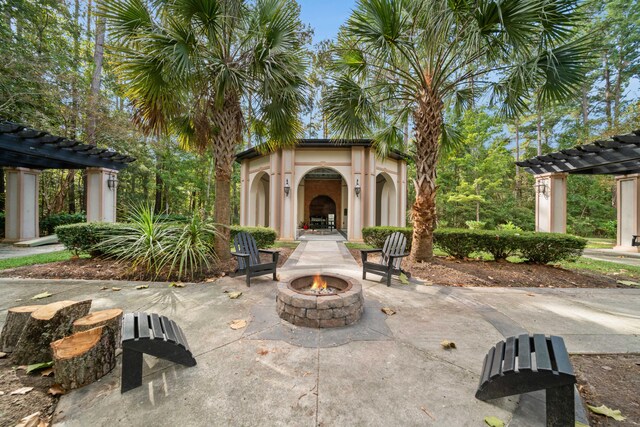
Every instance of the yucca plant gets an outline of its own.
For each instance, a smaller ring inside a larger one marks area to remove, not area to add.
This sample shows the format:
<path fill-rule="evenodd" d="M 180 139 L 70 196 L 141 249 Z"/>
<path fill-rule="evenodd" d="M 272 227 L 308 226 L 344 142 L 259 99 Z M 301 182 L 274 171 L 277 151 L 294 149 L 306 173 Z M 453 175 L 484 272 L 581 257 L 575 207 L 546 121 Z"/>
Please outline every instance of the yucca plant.
<path fill-rule="evenodd" d="M 170 224 L 162 221 L 154 212 L 153 206 L 144 204 L 132 207 L 123 226 L 114 230 L 95 248 L 107 256 L 118 260 L 129 261 L 134 269 L 140 267 L 157 277 L 158 273 L 166 266 L 167 249 L 166 245 L 171 239 L 172 230 Z"/>
<path fill-rule="evenodd" d="M 211 266 L 211 262 L 217 259 L 214 247 L 214 242 L 219 233 L 215 225 L 202 219 L 200 215 L 194 215 L 187 224 L 181 224 L 177 223 L 170 225 L 171 231 L 165 245 L 165 255 L 163 259 L 165 263 L 169 266 L 169 277 L 173 272 L 177 272 L 177 277 L 179 280 L 184 276 L 188 276 L 193 279 L 196 273 L 201 272 Z"/>

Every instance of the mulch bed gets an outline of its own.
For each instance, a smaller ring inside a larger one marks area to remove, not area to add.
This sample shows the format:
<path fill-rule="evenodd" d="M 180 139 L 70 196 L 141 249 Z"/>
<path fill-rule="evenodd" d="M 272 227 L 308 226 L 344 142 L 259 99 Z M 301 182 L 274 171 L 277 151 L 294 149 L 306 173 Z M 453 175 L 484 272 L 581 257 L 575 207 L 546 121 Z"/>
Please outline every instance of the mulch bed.
<path fill-rule="evenodd" d="M 604 405 L 614 410 L 620 410 L 626 421 L 616 421 L 607 417 L 589 412 L 589 422 L 592 427 L 609 426 L 640 426 L 640 400 L 639 396 L 640 388 L 640 354 L 614 354 L 612 355 L 572 355 L 571 358 L 578 381 L 578 388 L 584 403 L 597 407 Z"/>
<path fill-rule="evenodd" d="M 570 288 L 630 288 L 616 282 L 623 277 L 615 278 L 596 273 L 572 271 L 549 265 L 525 264 L 518 264 L 502 261 L 461 260 L 447 257 L 435 257 L 432 262 L 424 263 L 415 263 L 406 258 L 402 261 L 402 268 L 410 273 L 415 278 L 432 284 L 448 286 L 469 287 L 537 287 Z M 349 250 L 359 264 L 361 265 L 360 251 L 356 249 Z M 376 257 L 369 257 L 375 261 Z"/>
<path fill-rule="evenodd" d="M 143 269 L 133 269 L 129 263 L 115 261 L 108 259 L 93 258 L 91 259 L 75 259 L 45 264 L 14 268 L 0 271 L 0 277 L 31 278 L 60 279 L 109 280 L 134 280 L 157 281 L 176 281 L 177 277 L 173 274 L 172 276 L 161 275 L 157 277 L 147 274 Z M 221 263 L 204 272 L 193 277 L 183 276 L 181 281 L 203 281 L 227 275 L 235 270 L 237 262 L 233 259 L 225 263 Z M 280 268 L 295 249 L 284 247 L 276 249 L 280 252 L 278 264 Z M 265 262 L 271 262 L 271 256 L 267 254 L 261 254 L 261 258 Z"/>

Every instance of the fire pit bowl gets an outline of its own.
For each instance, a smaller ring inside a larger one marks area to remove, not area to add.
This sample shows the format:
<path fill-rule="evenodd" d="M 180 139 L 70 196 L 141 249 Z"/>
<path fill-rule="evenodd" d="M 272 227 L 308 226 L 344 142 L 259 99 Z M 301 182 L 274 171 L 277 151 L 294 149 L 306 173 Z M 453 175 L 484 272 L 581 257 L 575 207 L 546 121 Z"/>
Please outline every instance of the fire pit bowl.
<path fill-rule="evenodd" d="M 361 284 L 355 280 L 341 275 L 324 273 L 317 275 L 311 275 L 297 276 L 287 281 L 279 282 L 277 288 L 276 304 L 278 315 L 283 319 L 298 326 L 322 328 L 346 326 L 357 322 L 360 318 L 364 309 L 364 302 Z M 326 284 L 326 288 L 313 289 L 314 279 L 317 283 Z"/>

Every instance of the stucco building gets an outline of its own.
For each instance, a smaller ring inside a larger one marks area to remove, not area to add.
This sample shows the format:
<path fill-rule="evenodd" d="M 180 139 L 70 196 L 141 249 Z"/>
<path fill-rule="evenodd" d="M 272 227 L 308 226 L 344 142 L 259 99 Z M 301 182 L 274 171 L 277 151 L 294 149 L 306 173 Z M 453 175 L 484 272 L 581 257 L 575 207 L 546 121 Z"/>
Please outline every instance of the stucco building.
<path fill-rule="evenodd" d="M 240 223 L 244 226 L 267 226 L 275 229 L 280 240 L 293 240 L 299 237 L 305 223 L 309 227 L 340 230 L 350 241 L 362 240 L 362 227 L 379 225 L 406 226 L 407 171 L 406 156 L 395 150 L 385 159 L 377 157 L 370 140 L 351 140 L 343 141 L 312 139 L 300 140 L 295 148 L 280 149 L 265 155 L 254 147 L 238 154 L 235 159 L 241 164 L 241 188 Z"/>

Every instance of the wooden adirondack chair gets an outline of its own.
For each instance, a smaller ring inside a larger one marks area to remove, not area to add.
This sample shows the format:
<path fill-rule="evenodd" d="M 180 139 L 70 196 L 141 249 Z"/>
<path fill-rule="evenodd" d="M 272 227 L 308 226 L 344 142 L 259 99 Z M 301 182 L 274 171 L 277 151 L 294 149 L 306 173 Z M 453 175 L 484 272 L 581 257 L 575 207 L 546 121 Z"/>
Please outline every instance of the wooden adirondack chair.
<path fill-rule="evenodd" d="M 250 278 L 266 274 L 273 273 L 273 281 L 277 280 L 276 271 L 279 255 L 278 251 L 258 249 L 255 239 L 248 232 L 240 232 L 235 236 L 233 241 L 235 250 L 232 254 L 237 258 L 238 266 L 235 273 L 246 274 L 246 285 L 250 287 Z M 267 253 L 272 255 L 272 261 L 268 263 L 261 263 L 259 253 Z"/>
<path fill-rule="evenodd" d="M 397 275 L 404 274 L 409 277 L 409 273 L 401 269 L 402 258 L 410 254 L 405 251 L 407 244 L 406 236 L 399 232 L 394 232 L 386 239 L 382 249 L 361 250 L 361 255 L 363 267 L 363 279 L 366 279 L 366 273 L 368 272 L 384 276 L 386 276 L 386 285 L 390 286 L 392 275 Z M 368 254 L 372 253 L 381 253 L 381 257 L 379 263 L 367 261 Z"/>

